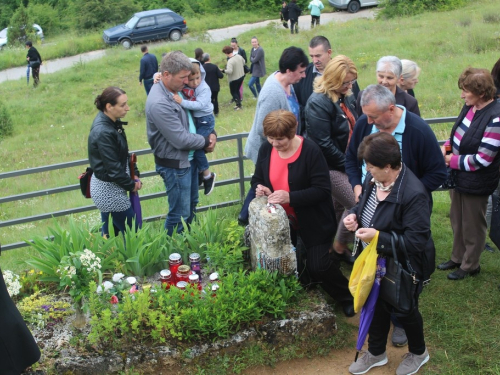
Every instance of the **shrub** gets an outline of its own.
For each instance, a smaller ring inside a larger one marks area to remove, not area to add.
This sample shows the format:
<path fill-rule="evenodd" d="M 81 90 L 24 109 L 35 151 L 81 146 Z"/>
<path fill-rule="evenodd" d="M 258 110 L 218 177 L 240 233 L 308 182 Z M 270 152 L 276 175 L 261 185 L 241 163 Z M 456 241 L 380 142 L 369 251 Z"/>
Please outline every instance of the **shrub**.
<path fill-rule="evenodd" d="M 405 0 L 382 0 L 379 5 L 380 11 L 377 16 L 384 18 L 393 18 L 403 16 L 409 16 L 419 14 L 428 11 L 445 11 L 455 9 L 466 5 L 469 0 L 415 0 L 411 1 Z"/>
<path fill-rule="evenodd" d="M 483 14 L 483 21 L 486 23 L 500 23 L 500 16 L 499 14 L 491 13 L 485 13 L 487 14 Z"/>
<path fill-rule="evenodd" d="M 12 17 L 8 30 L 8 45 L 12 46 L 22 44 L 27 40 L 32 40 L 35 36 L 35 32 L 31 26 L 33 23 L 31 18 L 28 13 L 26 8 L 21 4 Z"/>
<path fill-rule="evenodd" d="M 0 101 L 0 140 L 8 136 L 11 136 L 13 132 L 13 122 L 10 114 L 6 106 L 3 102 Z"/>

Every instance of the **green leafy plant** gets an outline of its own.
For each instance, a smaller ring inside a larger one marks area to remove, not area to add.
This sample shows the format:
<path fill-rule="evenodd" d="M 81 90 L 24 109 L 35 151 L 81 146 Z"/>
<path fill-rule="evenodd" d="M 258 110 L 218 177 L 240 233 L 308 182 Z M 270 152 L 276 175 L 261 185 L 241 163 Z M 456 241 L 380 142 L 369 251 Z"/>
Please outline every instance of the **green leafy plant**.
<path fill-rule="evenodd" d="M 88 249 L 99 256 L 102 261 L 101 266 L 103 270 L 107 270 L 112 269 L 116 255 L 113 248 L 115 243 L 113 240 L 107 240 L 103 238 L 97 233 L 91 232 L 87 223 L 76 222 L 72 217 L 68 222 L 68 229 L 63 228 L 57 221 L 53 220 L 53 227 L 49 227 L 49 232 L 48 239 L 40 236 L 36 237 L 31 241 L 25 241 L 37 250 L 38 254 L 25 261 L 31 267 L 43 272 L 40 281 L 60 283 L 60 276 L 57 271 L 63 258 L 71 253 L 77 253 L 84 249 Z"/>
<path fill-rule="evenodd" d="M 12 118 L 5 104 L 1 101 L 0 102 L 0 139 L 5 138 L 13 134 L 13 123 Z"/>
<path fill-rule="evenodd" d="M 67 289 L 70 296 L 73 298 L 74 302 L 79 303 L 83 297 L 89 294 L 89 282 L 102 279 L 101 268 L 101 260 L 91 251 L 87 249 L 74 253 L 71 252 L 62 258 L 57 272 L 60 277 L 60 287 Z"/>

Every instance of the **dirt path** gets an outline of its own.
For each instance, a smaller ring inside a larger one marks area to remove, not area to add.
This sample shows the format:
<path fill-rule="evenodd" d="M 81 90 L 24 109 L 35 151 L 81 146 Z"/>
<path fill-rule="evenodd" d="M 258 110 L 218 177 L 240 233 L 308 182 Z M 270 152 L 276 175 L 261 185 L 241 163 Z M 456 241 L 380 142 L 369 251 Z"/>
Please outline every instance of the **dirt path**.
<path fill-rule="evenodd" d="M 355 347 L 341 350 L 333 350 L 326 356 L 309 359 L 305 358 L 286 361 L 278 363 L 275 367 L 263 366 L 256 366 L 243 371 L 243 375 L 269 375 L 273 374 L 288 375 L 302 375 L 325 374 L 340 375 L 349 374 L 348 368 L 354 359 L 356 351 Z M 389 343 L 387 347 L 388 364 L 384 366 L 374 368 L 368 373 L 371 375 L 393 375 L 402 359 L 401 357 L 408 351 L 407 347 L 398 348 L 394 347 Z M 354 317 L 346 320 L 353 325 L 359 325 L 359 313 Z M 362 350 L 367 350 L 366 342 Z M 357 335 L 353 338 L 356 340 Z"/>
<path fill-rule="evenodd" d="M 42 75 L 54 73 L 60 70 L 70 68 L 77 64 L 83 63 L 101 58 L 106 54 L 106 50 L 97 50 L 69 57 L 52 60 L 44 61 L 40 69 Z M 229 42 L 232 37 L 236 37 L 245 32 L 254 29 L 264 27 L 273 22 L 277 24 L 277 27 L 282 28 L 280 21 L 276 19 L 256 23 L 232 26 L 227 28 L 208 30 L 207 33 L 213 42 L 219 42 L 225 40 Z M 321 20 L 322 24 L 333 22 L 346 22 L 353 19 L 362 18 L 373 18 L 374 14 L 373 9 L 364 9 L 354 14 L 346 12 L 325 13 L 321 15 Z M 9 80 L 16 80 L 23 79 L 26 83 L 26 66 L 0 71 L 0 83 Z M 299 17 L 299 26 L 301 30 L 310 30 L 310 15 Z M 161 41 L 156 44 L 165 43 L 165 41 Z M 134 47 L 139 49 L 139 46 Z"/>

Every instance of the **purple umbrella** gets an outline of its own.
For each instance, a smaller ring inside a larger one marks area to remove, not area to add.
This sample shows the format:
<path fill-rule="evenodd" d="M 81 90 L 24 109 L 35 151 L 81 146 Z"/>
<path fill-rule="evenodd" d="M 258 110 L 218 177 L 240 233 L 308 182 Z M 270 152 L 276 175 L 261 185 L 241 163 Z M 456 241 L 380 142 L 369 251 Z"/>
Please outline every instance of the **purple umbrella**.
<path fill-rule="evenodd" d="M 131 205 L 135 213 L 136 218 L 136 227 L 141 228 L 142 226 L 142 211 L 139 197 L 138 192 L 130 192 L 130 199 Z M 132 153 L 130 157 L 130 173 L 131 177 L 136 183 L 140 180 L 135 177 L 135 165 L 137 161 L 136 153 Z"/>
<path fill-rule="evenodd" d="M 29 86 L 30 71 L 30 66 L 28 63 L 27 68 L 27 73 L 26 71 L 27 77 L 27 83 Z"/>
<path fill-rule="evenodd" d="M 386 259 L 379 256 L 377 260 L 377 268 L 374 283 L 365 303 L 362 308 L 360 318 L 358 337 L 356 348 L 357 350 L 355 358 L 355 362 L 357 361 L 359 353 L 363 346 L 367 336 L 369 328 L 371 324 L 373 318 L 375 306 L 377 301 L 380 290 L 380 283 L 386 272 Z"/>

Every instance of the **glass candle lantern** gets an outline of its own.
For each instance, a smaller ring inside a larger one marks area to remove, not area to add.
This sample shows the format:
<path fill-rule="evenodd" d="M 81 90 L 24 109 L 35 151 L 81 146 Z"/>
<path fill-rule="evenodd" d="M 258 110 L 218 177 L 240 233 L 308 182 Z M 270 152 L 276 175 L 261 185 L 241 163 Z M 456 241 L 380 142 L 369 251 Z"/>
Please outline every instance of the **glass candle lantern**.
<path fill-rule="evenodd" d="M 200 283 L 198 274 L 194 273 L 196 274 L 193 274 L 189 275 L 189 282 L 193 288 L 196 288 L 201 291 L 202 288 L 201 283 Z"/>
<path fill-rule="evenodd" d="M 201 267 L 200 262 L 201 258 L 199 254 L 197 253 L 192 253 L 189 257 L 189 259 L 192 272 L 193 270 L 199 277 L 200 282 L 201 280 Z"/>
<path fill-rule="evenodd" d="M 176 287 L 182 290 L 185 290 L 188 284 L 188 282 L 184 281 L 179 281 L 178 283 L 177 281 Z"/>
<path fill-rule="evenodd" d="M 176 279 L 177 271 L 180 265 L 182 265 L 182 258 L 180 254 L 178 253 L 171 253 L 169 257 L 169 267 L 172 277 L 173 282 L 175 283 L 179 280 Z"/>
<path fill-rule="evenodd" d="M 189 282 L 189 278 L 190 272 L 191 271 L 189 266 L 185 265 L 180 265 L 177 270 L 176 278 L 177 282 L 182 281 Z"/>
<path fill-rule="evenodd" d="M 163 287 L 169 289 L 172 284 L 173 286 L 173 279 L 171 271 L 167 269 L 163 269 L 165 270 L 160 271 L 160 282 L 161 282 Z"/>

